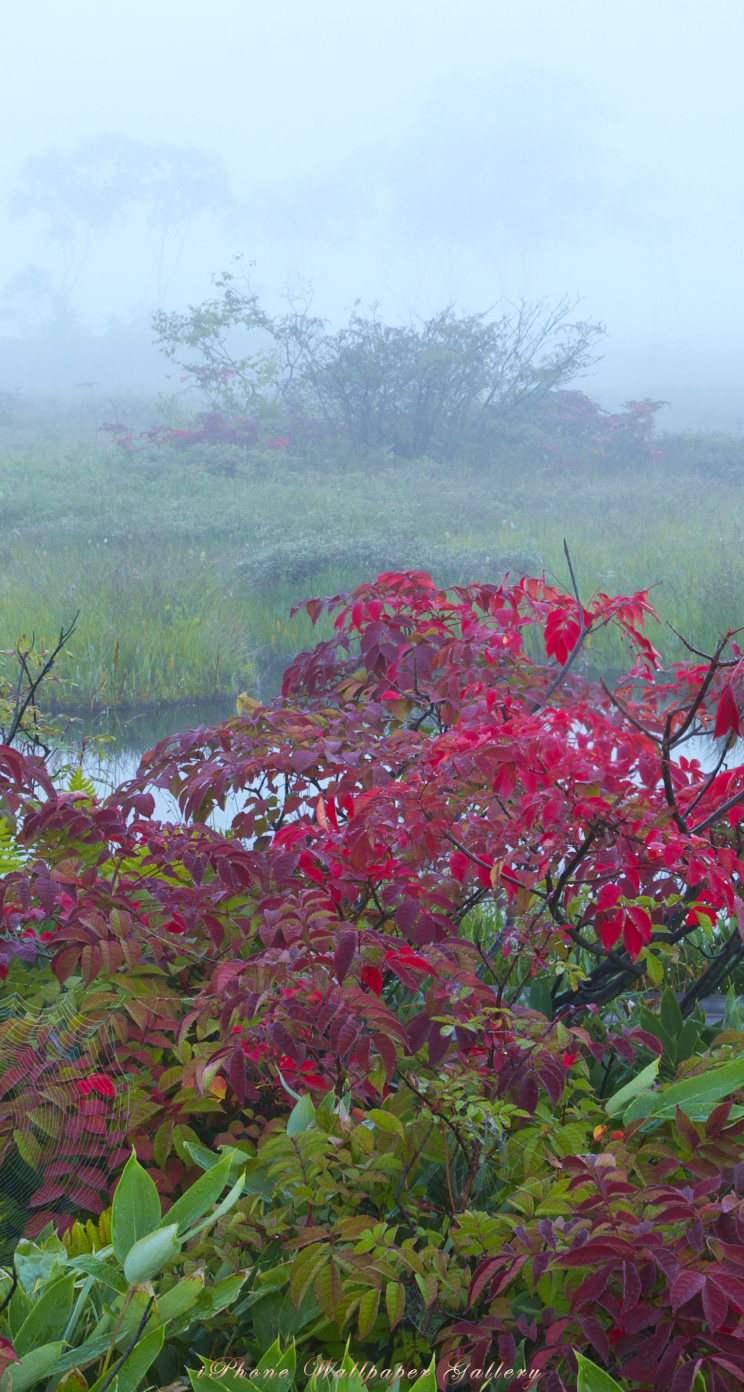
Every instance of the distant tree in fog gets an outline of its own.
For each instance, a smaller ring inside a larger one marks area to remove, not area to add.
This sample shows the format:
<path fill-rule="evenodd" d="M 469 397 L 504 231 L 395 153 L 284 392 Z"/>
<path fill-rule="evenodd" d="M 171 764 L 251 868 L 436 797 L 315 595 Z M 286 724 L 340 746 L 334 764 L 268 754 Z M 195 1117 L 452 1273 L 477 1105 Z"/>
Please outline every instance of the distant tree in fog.
<path fill-rule="evenodd" d="M 464 247 L 491 261 L 515 254 L 527 259 L 544 242 L 574 238 L 585 220 L 601 211 L 606 201 L 602 154 L 593 135 L 604 113 L 597 97 L 575 80 L 526 65 L 489 74 L 479 82 L 472 77 L 444 82 L 432 95 L 416 126 L 387 156 L 378 178 L 389 187 L 392 220 L 417 244 Z"/>
<path fill-rule="evenodd" d="M 193 147 L 138 142 L 117 134 L 105 134 L 81 141 L 72 153 L 62 153 L 54 147 L 25 161 L 9 203 L 10 216 L 39 216 L 46 236 L 60 249 L 63 260 L 62 290 L 69 294 L 77 282 L 95 240 L 126 221 L 136 207 L 145 211 L 157 268 L 157 295 L 159 304 L 176 270 L 188 228 L 199 212 L 224 213 L 232 202 L 229 179 L 220 160 Z M 168 250 L 172 249 L 170 270 L 167 275 Z"/>
<path fill-rule="evenodd" d="M 3 288 L 0 304 L 0 323 L 3 328 L 22 333 L 51 330 L 58 336 L 77 327 L 77 318 L 66 293 L 55 284 L 52 274 L 47 270 L 33 263 L 27 263 L 7 281 Z"/>

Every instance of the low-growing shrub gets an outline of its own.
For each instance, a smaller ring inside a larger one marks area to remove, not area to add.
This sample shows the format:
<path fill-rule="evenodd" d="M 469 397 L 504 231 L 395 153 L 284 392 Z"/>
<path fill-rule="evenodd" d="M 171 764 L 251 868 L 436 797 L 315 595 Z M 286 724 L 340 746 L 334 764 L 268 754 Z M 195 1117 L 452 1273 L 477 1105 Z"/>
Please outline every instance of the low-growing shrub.
<path fill-rule="evenodd" d="M 352 536 L 303 537 L 256 547 L 238 565 L 242 578 L 253 587 L 269 589 L 279 584 L 300 585 L 324 570 L 346 571 L 350 576 L 365 572 L 375 574 L 399 570 L 403 566 L 432 573 L 442 585 L 469 585 L 476 575 L 488 583 L 499 583 L 507 573 L 518 576 L 533 572 L 541 560 L 534 553 L 504 550 L 490 554 L 483 548 L 454 548 L 420 538 L 413 530 L 391 529 L 385 532 L 356 533 Z"/>

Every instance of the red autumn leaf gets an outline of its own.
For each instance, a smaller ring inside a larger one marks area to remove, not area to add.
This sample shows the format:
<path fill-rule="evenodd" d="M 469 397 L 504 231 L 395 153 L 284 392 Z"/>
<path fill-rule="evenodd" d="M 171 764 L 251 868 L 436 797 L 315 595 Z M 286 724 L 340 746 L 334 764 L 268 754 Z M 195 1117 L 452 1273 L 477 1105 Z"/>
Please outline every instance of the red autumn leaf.
<path fill-rule="evenodd" d="M 104 1097 L 115 1097 L 116 1088 L 108 1075 L 103 1073 L 92 1073 L 85 1079 L 76 1080 L 79 1093 L 83 1096 L 87 1096 L 93 1091 Z"/>
<path fill-rule="evenodd" d="M 676 1277 L 670 1289 L 670 1301 L 673 1312 L 675 1312 L 702 1291 L 706 1283 L 706 1278 L 704 1274 L 698 1271 L 684 1270 Z"/>
<path fill-rule="evenodd" d="M 741 728 L 740 713 L 731 686 L 727 684 L 723 689 L 717 706 L 714 730 L 714 737 L 717 739 L 731 733 L 741 738 Z"/>
<path fill-rule="evenodd" d="M 638 906 L 632 906 L 627 909 L 627 914 L 634 924 L 638 931 L 644 945 L 648 945 L 651 939 L 653 926 L 650 916 L 646 910 Z"/>
<path fill-rule="evenodd" d="M 598 910 L 603 911 L 614 908 L 621 896 L 621 891 L 619 886 L 615 884 L 604 884 L 599 890 L 597 896 L 597 906 Z"/>
<path fill-rule="evenodd" d="M 467 855 L 460 851 L 453 851 L 449 857 L 449 862 L 450 870 L 453 876 L 459 883 L 463 882 L 468 871 L 472 863 Z"/>
<path fill-rule="evenodd" d="M 408 947 L 404 946 L 399 949 L 392 950 L 385 954 L 385 961 L 389 961 L 394 968 L 396 962 L 405 968 L 417 970 L 438 978 L 438 972 L 423 958 Z"/>
<path fill-rule="evenodd" d="M 381 995 L 383 986 L 383 974 L 380 968 L 366 962 L 362 967 L 361 972 L 361 981 L 366 986 L 378 997 Z"/>
<path fill-rule="evenodd" d="M 624 915 L 620 909 L 614 914 L 607 918 L 601 923 L 600 930 L 600 936 L 604 950 L 609 951 L 619 940 L 623 932 L 624 920 Z"/>
<path fill-rule="evenodd" d="M 712 1332 L 715 1333 L 725 1322 L 729 1306 L 728 1299 L 711 1281 L 707 1281 L 702 1291 L 703 1308 L 706 1320 Z"/>
<path fill-rule="evenodd" d="M 186 930 L 186 926 L 183 917 L 180 913 L 176 912 L 167 922 L 163 924 L 163 930 L 171 934 L 176 935 L 183 934 Z"/>
<path fill-rule="evenodd" d="M 299 867 L 305 876 L 317 884 L 322 885 L 324 881 L 324 876 L 321 870 L 317 866 L 313 858 L 307 851 L 302 851 L 299 857 Z"/>

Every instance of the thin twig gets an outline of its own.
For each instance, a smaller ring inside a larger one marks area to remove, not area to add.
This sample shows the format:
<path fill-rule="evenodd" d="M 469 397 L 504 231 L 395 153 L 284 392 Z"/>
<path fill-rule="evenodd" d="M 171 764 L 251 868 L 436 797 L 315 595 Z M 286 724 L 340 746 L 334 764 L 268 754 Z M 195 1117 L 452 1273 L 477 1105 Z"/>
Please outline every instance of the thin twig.
<path fill-rule="evenodd" d="M 154 1296 L 150 1296 L 145 1311 L 138 1327 L 120 1359 L 111 1369 L 108 1376 L 100 1386 L 97 1392 L 105 1392 L 119 1372 L 135 1348 L 148 1321 L 154 1301 Z"/>
<path fill-rule="evenodd" d="M 80 610 L 78 610 L 67 630 L 61 629 L 59 640 L 44 666 L 34 679 L 27 668 L 27 659 L 33 649 L 34 639 L 30 648 L 24 653 L 18 652 L 21 669 L 14 713 L 9 730 L 3 733 L 3 742 L 9 747 L 22 725 L 23 719 L 30 704 L 35 701 L 36 693 L 54 664 L 58 655 L 74 632 Z M 29 690 L 21 704 L 20 700 L 20 685 L 24 672 L 30 682 Z"/>

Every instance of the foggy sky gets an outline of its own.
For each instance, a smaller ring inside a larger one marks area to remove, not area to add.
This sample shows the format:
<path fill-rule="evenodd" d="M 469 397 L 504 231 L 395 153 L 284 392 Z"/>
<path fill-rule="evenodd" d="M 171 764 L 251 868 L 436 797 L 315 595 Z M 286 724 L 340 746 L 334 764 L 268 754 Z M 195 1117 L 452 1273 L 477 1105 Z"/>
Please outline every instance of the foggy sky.
<path fill-rule="evenodd" d="M 147 315 L 159 299 L 170 309 L 208 297 L 210 273 L 226 269 L 235 252 L 256 263 L 250 277 L 270 308 L 281 309 L 281 289 L 313 282 L 313 310 L 339 322 L 359 298 L 393 320 L 433 312 L 452 300 L 469 312 L 514 297 L 582 295 L 579 317 L 607 323 L 606 360 L 588 391 L 673 398 L 676 421 L 735 429 L 743 412 L 744 280 L 741 268 L 744 239 L 744 8 L 738 0 L 622 0 L 378 0 L 371 6 L 344 0 L 133 0 L 113 8 L 94 0 L 39 0 L 5 9 L 0 172 L 1 291 L 29 283 L 29 265 L 46 272 L 53 289 L 63 278 L 62 257 L 37 214 L 10 218 L 9 205 L 25 161 L 102 136 L 194 149 L 222 163 L 230 205 L 208 207 L 180 230 L 154 232 L 142 207 L 92 239 L 70 299 L 86 322 L 101 328 L 108 316 Z"/>

